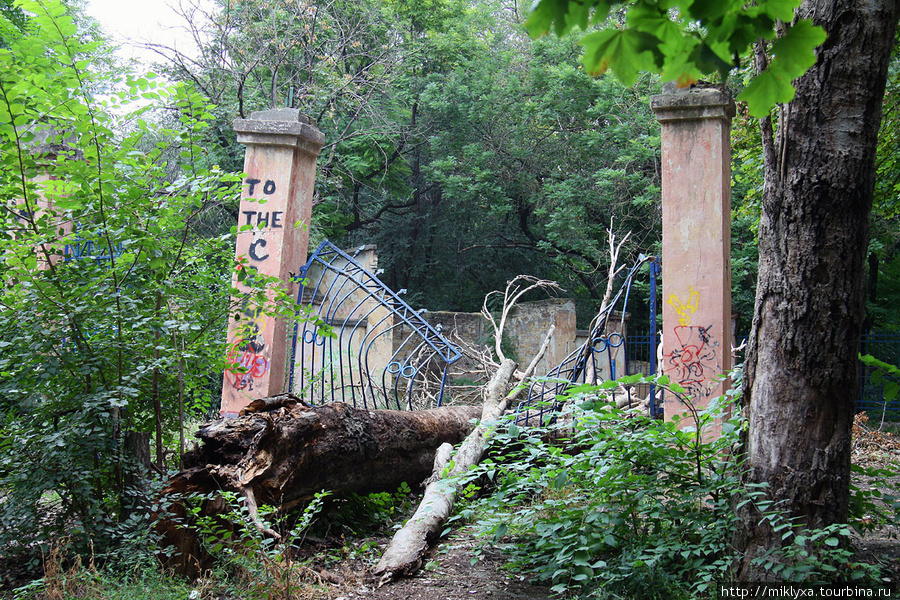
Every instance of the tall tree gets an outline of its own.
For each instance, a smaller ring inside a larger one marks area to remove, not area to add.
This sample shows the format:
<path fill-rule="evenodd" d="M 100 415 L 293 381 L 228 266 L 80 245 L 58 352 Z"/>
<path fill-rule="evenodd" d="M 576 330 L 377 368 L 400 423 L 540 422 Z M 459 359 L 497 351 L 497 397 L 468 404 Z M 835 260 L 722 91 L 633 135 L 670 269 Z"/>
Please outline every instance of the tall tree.
<path fill-rule="evenodd" d="M 797 9 L 798 18 L 808 18 L 828 31 L 828 41 L 818 49 L 816 64 L 796 82 L 796 98 L 779 109 L 777 131 L 768 117 L 762 120 L 765 167 L 765 184 L 759 235 L 760 264 L 753 328 L 750 339 L 744 390 L 750 424 L 746 444 L 750 483 L 768 483 L 770 495 L 809 528 L 844 522 L 848 517 L 851 431 L 858 378 L 857 351 L 865 302 L 865 266 L 875 175 L 875 154 L 886 78 L 900 7 L 894 0 L 807 0 Z M 754 558 L 781 539 L 750 509 L 736 540 L 746 554 L 740 573 L 748 579 L 756 578 L 761 570 Z M 767 56 L 760 47 L 756 56 L 764 68 Z"/>
<path fill-rule="evenodd" d="M 765 181 L 759 237 L 759 281 L 743 386 L 750 427 L 745 446 L 748 464 L 747 483 L 767 485 L 767 494 L 803 526 L 818 527 L 847 520 L 849 499 L 850 437 L 857 383 L 856 351 L 863 317 L 866 251 L 875 172 L 875 151 L 887 70 L 900 9 L 896 0 L 806 0 L 802 2 L 657 2 L 634 0 L 627 2 L 541 0 L 529 20 L 534 34 L 555 26 L 558 31 L 606 17 L 611 4 L 626 4 L 628 27 L 604 29 L 585 38 L 585 64 L 595 73 L 610 67 L 624 80 L 633 79 L 642 68 L 687 85 L 704 72 L 728 73 L 734 56 L 743 55 L 754 40 L 758 74 L 741 95 L 749 102 L 751 115 L 760 116 L 765 160 Z M 767 577 L 758 558 L 782 540 L 748 503 L 735 541 L 744 554 L 739 574 L 748 580 Z M 818 26 L 829 34 L 826 42 L 811 53 L 822 40 Z M 775 118 L 767 113 L 775 103 L 780 103 Z"/>
<path fill-rule="evenodd" d="M 329 143 L 320 156 L 312 237 L 327 237 L 338 243 L 377 243 L 386 282 L 395 289 L 410 289 L 409 301 L 435 309 L 477 310 L 485 293 L 523 272 L 558 280 L 588 305 L 579 311 L 589 318 L 603 292 L 606 228 L 636 229 L 633 239 L 645 249 L 659 241 L 657 136 L 659 129 L 646 100 L 658 81 L 649 75 L 631 90 L 611 77 L 593 79 L 578 63 L 577 36 L 529 42 L 518 15 L 499 0 L 410 2 L 406 0 L 325 1 L 302 4 L 222 1 L 204 20 L 195 15 L 190 22 L 195 29 L 208 20 L 210 37 L 196 63 L 165 48 L 156 48 L 171 59 L 172 74 L 194 82 L 219 101 L 222 117 L 216 137 L 228 141 L 230 120 L 238 114 L 287 101 L 293 84 L 295 105 L 316 118 Z M 277 78 L 278 94 L 270 93 Z"/>

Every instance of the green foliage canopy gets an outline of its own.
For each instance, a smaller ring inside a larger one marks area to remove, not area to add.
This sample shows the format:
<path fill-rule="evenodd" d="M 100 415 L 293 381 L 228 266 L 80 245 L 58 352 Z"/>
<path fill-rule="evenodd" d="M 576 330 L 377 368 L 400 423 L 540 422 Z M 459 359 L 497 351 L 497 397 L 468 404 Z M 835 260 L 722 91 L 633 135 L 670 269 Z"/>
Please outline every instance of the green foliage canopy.
<path fill-rule="evenodd" d="M 600 74 L 610 69 L 627 85 L 631 85 L 642 71 L 659 73 L 664 81 L 675 81 L 681 88 L 691 85 L 704 76 L 715 73 L 725 78 L 758 39 L 773 40 L 778 29 L 781 33 L 772 45 L 771 60 L 737 98 L 747 101 L 751 116 L 764 117 L 775 104 L 788 102 L 795 96 L 791 81 L 803 74 L 815 61 L 814 49 L 826 39 L 825 31 L 806 20 L 791 21 L 799 0 L 762 0 L 752 3 L 734 0 L 632 0 L 624 2 L 615 0 L 540 0 L 535 6 L 526 24 L 531 35 L 538 36 L 553 30 L 560 36 L 576 27 L 586 30 L 593 24 L 605 23 L 604 27 L 580 40 L 585 49 L 583 63 L 592 74 Z M 609 19 L 612 9 L 618 10 L 614 18 Z"/>

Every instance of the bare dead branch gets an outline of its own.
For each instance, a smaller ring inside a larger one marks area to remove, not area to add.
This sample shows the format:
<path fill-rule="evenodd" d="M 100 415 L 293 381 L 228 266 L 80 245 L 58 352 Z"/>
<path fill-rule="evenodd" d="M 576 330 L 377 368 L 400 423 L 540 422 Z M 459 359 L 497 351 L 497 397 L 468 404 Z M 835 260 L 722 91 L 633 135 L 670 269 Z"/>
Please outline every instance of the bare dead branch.
<path fill-rule="evenodd" d="M 491 299 L 496 295 L 500 295 L 499 291 L 493 291 L 486 296 L 482 307 L 482 314 L 492 325 L 494 332 L 494 350 L 496 355 L 501 362 L 506 358 L 501 348 L 504 330 L 510 313 L 522 297 L 529 292 L 540 289 L 548 291 L 564 291 L 564 289 L 555 282 L 527 275 L 520 275 L 509 281 L 503 294 L 503 300 L 499 320 L 495 319 L 488 306 Z"/>

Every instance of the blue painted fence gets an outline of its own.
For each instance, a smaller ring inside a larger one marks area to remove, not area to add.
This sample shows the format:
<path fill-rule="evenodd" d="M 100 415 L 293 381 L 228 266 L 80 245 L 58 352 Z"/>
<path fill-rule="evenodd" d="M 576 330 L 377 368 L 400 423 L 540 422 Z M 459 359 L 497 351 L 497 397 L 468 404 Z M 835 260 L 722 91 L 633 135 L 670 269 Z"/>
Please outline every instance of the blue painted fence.
<path fill-rule="evenodd" d="M 857 404 L 857 411 L 865 411 L 874 419 L 881 419 L 883 415 L 887 421 L 900 421 L 900 399 L 885 403 L 883 395 L 884 391 L 884 383 L 878 384 L 872 383 L 871 376 L 875 369 L 860 363 L 860 392 Z M 860 342 L 860 354 L 870 354 L 881 361 L 894 365 L 900 365 L 900 331 L 873 331 L 863 336 Z"/>

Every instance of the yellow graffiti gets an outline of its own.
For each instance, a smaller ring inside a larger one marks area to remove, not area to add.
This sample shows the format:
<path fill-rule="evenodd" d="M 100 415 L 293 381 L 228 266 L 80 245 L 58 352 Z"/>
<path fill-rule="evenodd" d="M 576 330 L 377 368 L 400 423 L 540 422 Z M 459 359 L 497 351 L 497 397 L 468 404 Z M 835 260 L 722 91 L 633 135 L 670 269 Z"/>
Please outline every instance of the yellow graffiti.
<path fill-rule="evenodd" d="M 687 303 L 682 302 L 674 293 L 670 295 L 668 302 L 675 310 L 679 317 L 679 322 L 681 326 L 686 326 L 690 325 L 691 317 L 699 306 L 699 293 L 690 285 L 689 292 L 689 299 Z"/>

